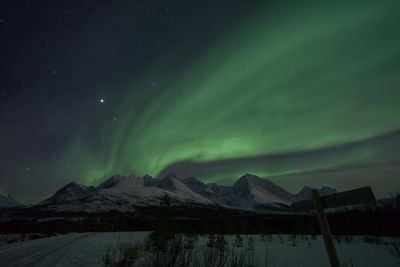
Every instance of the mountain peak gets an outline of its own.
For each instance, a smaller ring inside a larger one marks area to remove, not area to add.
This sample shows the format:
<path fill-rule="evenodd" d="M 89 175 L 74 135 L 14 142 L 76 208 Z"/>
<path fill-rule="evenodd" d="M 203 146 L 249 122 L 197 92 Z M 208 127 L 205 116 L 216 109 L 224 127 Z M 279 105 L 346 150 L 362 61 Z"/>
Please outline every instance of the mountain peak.
<path fill-rule="evenodd" d="M 232 186 L 232 190 L 236 197 L 237 198 L 243 198 L 243 205 L 247 205 L 252 208 L 261 205 L 275 205 L 286 204 L 290 203 L 293 199 L 293 195 L 281 187 L 268 180 L 264 179 L 252 174 L 247 173 L 243 176 Z"/>
<path fill-rule="evenodd" d="M 183 179 L 183 180 L 188 181 L 199 181 L 195 176 L 192 176 L 188 177 Z"/>
<path fill-rule="evenodd" d="M 9 194 L 7 191 L 5 191 L 1 186 L 0 188 L 0 196 L 2 196 L 8 198 Z"/>
<path fill-rule="evenodd" d="M 149 186 L 153 185 L 154 181 L 154 180 L 151 176 L 147 175 L 141 177 L 137 177 L 133 175 L 127 176 L 119 175 L 115 175 L 110 178 L 101 184 L 97 187 L 98 190 L 111 189 L 115 190 L 128 191 L 132 190 L 133 188 Z"/>
<path fill-rule="evenodd" d="M 266 180 L 263 179 L 255 175 L 253 175 L 248 173 L 244 175 L 237 180 L 232 187 L 234 191 L 240 191 L 247 190 L 251 187 L 261 183 Z"/>
<path fill-rule="evenodd" d="M 14 199 L 9 193 L 2 188 L 0 186 L 0 208 L 9 207 L 21 206 L 21 204 Z"/>
<path fill-rule="evenodd" d="M 245 179 L 251 179 L 249 180 L 254 179 L 263 179 L 258 176 L 253 174 L 247 173 L 246 174 L 239 178 L 240 179 L 244 178 Z"/>
<path fill-rule="evenodd" d="M 191 176 L 191 177 L 184 178 L 182 181 L 186 184 L 191 184 L 202 185 L 202 187 L 204 186 L 205 188 L 205 184 L 196 178 L 195 176 Z"/>
<path fill-rule="evenodd" d="M 113 187 L 117 184 L 121 182 L 122 180 L 126 178 L 127 177 L 118 174 L 111 177 L 104 182 L 100 184 L 97 188 L 100 189 L 112 188 Z"/>
<path fill-rule="evenodd" d="M 308 186 L 304 186 L 299 192 L 298 194 L 301 194 L 303 192 L 309 192 L 314 188 L 312 188 Z"/>
<path fill-rule="evenodd" d="M 73 200 L 79 199 L 87 196 L 94 192 L 96 189 L 92 186 L 87 186 L 80 184 L 76 182 L 71 182 L 60 189 L 52 196 L 49 198 L 39 203 L 39 205 L 53 204 L 64 203 Z"/>
<path fill-rule="evenodd" d="M 75 181 L 74 181 L 70 183 L 65 186 L 65 187 L 80 188 L 87 188 L 87 186 L 82 184 L 80 184 Z"/>

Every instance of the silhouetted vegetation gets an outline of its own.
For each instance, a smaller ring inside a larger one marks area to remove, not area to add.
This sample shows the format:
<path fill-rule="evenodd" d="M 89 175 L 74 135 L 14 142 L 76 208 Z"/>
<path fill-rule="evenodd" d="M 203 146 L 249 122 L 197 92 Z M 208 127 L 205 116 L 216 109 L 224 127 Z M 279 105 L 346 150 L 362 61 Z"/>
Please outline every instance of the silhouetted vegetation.
<path fill-rule="evenodd" d="M 171 200 L 167 197 L 161 206 L 153 207 L 137 207 L 135 212 L 127 213 L 122 213 L 115 211 L 100 213 L 44 213 L 35 213 L 31 210 L 17 209 L 13 217 L 21 219 L 0 222 L 0 233 L 42 233 L 46 234 L 76 232 L 109 231 L 150 231 L 164 229 L 173 233 L 220 234 L 264 234 L 266 238 L 271 238 L 271 234 L 291 234 L 302 235 L 306 234 L 314 236 L 320 234 L 317 219 L 313 214 L 265 214 L 255 213 L 211 207 L 196 207 L 192 208 L 172 207 Z M 400 193 L 394 194 L 392 200 L 379 207 L 371 207 L 355 209 L 344 209 L 338 212 L 328 214 L 329 223 L 333 234 L 346 236 L 357 235 L 384 236 L 400 236 Z M 52 217 L 64 219 L 47 219 Z"/>
<path fill-rule="evenodd" d="M 243 248 L 243 239 L 240 235 L 236 235 L 236 240 L 230 247 L 223 234 L 216 234 L 212 233 L 208 234 L 206 243 L 202 245 L 196 244 L 198 240 L 198 235 L 192 233 L 178 234 L 175 226 L 176 218 L 176 214 L 168 195 L 165 195 L 160 204 L 160 208 L 157 212 L 155 218 L 156 220 L 154 230 L 145 239 L 144 243 L 137 243 L 133 245 L 126 244 L 120 245 L 116 248 L 109 248 L 103 258 L 103 262 L 105 266 L 136 266 L 151 267 L 155 266 L 166 267 L 194 267 L 201 266 L 216 267 L 231 266 L 235 267 L 252 266 L 260 266 L 254 256 L 254 238 L 250 236 L 247 241 L 247 245 Z M 273 260 L 268 250 L 266 250 L 264 266 L 272 266 Z"/>

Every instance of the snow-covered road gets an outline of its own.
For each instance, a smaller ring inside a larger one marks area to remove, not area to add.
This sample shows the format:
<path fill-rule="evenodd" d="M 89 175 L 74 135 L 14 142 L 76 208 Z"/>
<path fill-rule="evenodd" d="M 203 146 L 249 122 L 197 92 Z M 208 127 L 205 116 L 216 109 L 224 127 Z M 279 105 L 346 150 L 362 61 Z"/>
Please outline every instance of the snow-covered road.
<path fill-rule="evenodd" d="M 9 266 L 83 266 L 87 267 L 94 266 L 103 266 L 102 258 L 106 251 L 108 246 L 114 246 L 120 243 L 133 242 L 137 240 L 142 240 L 147 233 L 145 232 L 126 232 L 122 233 L 77 233 L 62 235 L 41 239 L 33 240 L 1 246 L 0 249 L 0 266 L 4 267 Z"/>

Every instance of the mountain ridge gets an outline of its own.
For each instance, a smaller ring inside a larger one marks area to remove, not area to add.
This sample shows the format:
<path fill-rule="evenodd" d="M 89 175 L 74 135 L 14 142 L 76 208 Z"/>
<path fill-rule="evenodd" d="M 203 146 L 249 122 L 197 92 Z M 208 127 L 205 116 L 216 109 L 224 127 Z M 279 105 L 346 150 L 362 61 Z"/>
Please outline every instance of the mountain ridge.
<path fill-rule="evenodd" d="M 89 211 L 107 210 L 134 211 L 137 207 L 148 206 L 156 206 L 165 194 L 170 195 L 176 206 L 189 206 L 198 205 L 250 210 L 263 210 L 287 207 L 293 202 L 303 200 L 309 197 L 313 188 L 305 186 L 296 194 L 292 194 L 280 186 L 270 181 L 251 174 L 246 174 L 241 177 L 231 186 L 225 186 L 212 183 L 205 184 L 195 177 L 181 178 L 170 172 L 165 178 L 153 178 L 147 175 L 139 177 L 132 175 L 128 176 L 114 175 L 96 187 L 79 184 L 72 182 L 63 187 L 50 197 L 40 202 L 35 206 L 66 210 L 71 209 Z M 330 187 L 323 187 L 319 189 L 321 196 L 338 192 Z"/>

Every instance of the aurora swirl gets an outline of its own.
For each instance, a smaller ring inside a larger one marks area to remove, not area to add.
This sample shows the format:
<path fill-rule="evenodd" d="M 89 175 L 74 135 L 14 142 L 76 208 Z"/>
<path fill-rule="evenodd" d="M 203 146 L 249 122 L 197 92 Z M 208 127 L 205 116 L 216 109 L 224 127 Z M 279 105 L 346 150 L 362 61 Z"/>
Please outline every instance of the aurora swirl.
<path fill-rule="evenodd" d="M 143 76 L 135 75 L 115 83 L 104 82 L 99 91 L 108 91 L 108 97 L 87 115 L 81 103 L 76 109 L 84 115 L 80 126 L 70 135 L 57 163 L 51 167 L 45 161 L 40 169 L 52 168 L 51 173 L 74 179 L 86 184 L 96 184 L 115 173 L 159 176 L 169 171 L 184 175 L 195 175 L 203 181 L 229 183 L 248 171 L 264 177 L 275 177 L 322 169 L 397 160 L 399 156 L 400 104 L 400 22 L 398 15 L 400 8 L 398 1 L 340 1 L 333 2 L 309 1 L 272 1 L 246 14 L 214 36 L 204 40 L 201 49 L 193 51 L 192 57 L 174 70 L 172 62 L 189 53 L 191 47 L 182 48 L 178 39 L 196 35 L 196 30 L 187 25 L 181 37 L 173 36 L 165 50 L 146 64 Z M 156 42 L 168 37 L 160 35 L 155 38 Z M 343 188 L 358 185 L 349 181 Z M 95 117 L 96 111 L 103 116 Z"/>

